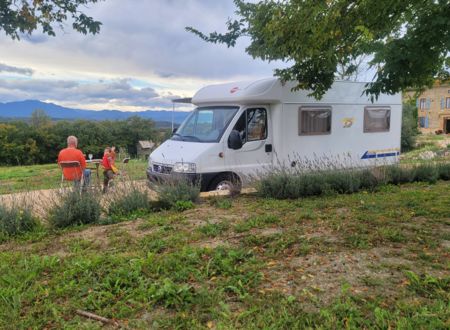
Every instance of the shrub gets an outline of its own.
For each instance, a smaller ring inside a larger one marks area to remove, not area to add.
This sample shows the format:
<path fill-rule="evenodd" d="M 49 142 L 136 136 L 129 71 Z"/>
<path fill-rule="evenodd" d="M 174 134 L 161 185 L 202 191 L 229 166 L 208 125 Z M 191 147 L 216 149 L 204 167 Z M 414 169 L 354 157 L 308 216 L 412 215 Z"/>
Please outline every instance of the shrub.
<path fill-rule="evenodd" d="M 396 185 L 406 183 L 413 182 L 415 178 L 415 173 L 416 169 L 414 168 L 402 168 L 396 165 L 391 165 L 393 166 L 388 166 L 386 169 L 386 181 L 387 183 L 396 184 Z"/>
<path fill-rule="evenodd" d="M 439 178 L 439 179 L 444 180 L 450 180 L 450 163 L 441 163 L 437 165 L 437 170 Z"/>
<path fill-rule="evenodd" d="M 434 165 L 429 165 L 425 164 L 423 165 L 417 166 L 414 173 L 414 181 L 423 182 L 435 183 L 438 179 L 439 177 L 439 173 L 436 166 Z"/>
<path fill-rule="evenodd" d="M 38 223 L 37 219 L 32 215 L 30 208 L 26 207 L 20 207 L 12 206 L 8 207 L 0 204 L 0 237 L 7 237 L 19 235 L 33 230 L 37 227 Z"/>
<path fill-rule="evenodd" d="M 162 206 L 166 208 L 176 208 L 178 202 L 189 202 L 193 203 L 197 201 L 199 197 L 200 191 L 200 186 L 196 184 L 183 179 L 177 179 L 179 180 L 167 181 L 160 184 L 155 187 L 159 197 L 159 201 Z M 182 204 L 178 203 L 178 207 Z"/>
<path fill-rule="evenodd" d="M 91 192 L 85 192 L 81 194 L 76 190 L 65 193 L 55 204 L 49 213 L 49 220 L 52 226 L 58 228 L 62 228 L 70 226 L 93 223 L 98 222 L 101 214 L 101 207 L 98 195 Z"/>
<path fill-rule="evenodd" d="M 371 170 L 365 169 L 360 172 L 359 173 L 360 185 L 360 189 L 365 189 L 370 191 L 374 191 L 378 185 L 379 185 L 385 182 L 385 175 L 383 174 L 379 174 L 379 178 L 375 175 L 373 170 Z"/>
<path fill-rule="evenodd" d="M 147 213 L 152 211 L 153 207 L 152 203 L 149 198 L 148 192 L 141 190 L 134 187 L 130 189 L 126 189 L 115 194 L 109 204 L 108 209 L 108 215 L 128 215 L 137 212 L 142 212 Z"/>

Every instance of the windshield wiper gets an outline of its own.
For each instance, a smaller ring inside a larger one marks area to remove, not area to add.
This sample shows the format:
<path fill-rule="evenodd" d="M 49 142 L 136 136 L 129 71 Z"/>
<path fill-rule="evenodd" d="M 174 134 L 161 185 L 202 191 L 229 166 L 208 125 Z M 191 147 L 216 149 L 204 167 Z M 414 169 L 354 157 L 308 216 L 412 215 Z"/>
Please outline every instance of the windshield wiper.
<path fill-rule="evenodd" d="M 195 136 L 187 135 L 188 136 L 183 136 L 183 138 L 187 138 L 192 139 L 195 141 L 199 142 L 203 141 L 201 139 Z"/>

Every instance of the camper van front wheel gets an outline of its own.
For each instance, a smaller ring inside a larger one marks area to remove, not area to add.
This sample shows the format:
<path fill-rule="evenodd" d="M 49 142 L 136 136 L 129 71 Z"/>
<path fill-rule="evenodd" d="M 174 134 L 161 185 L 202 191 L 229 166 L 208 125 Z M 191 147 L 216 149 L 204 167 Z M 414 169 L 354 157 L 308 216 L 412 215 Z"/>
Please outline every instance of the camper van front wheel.
<path fill-rule="evenodd" d="M 236 177 L 232 175 L 227 174 L 223 174 L 216 177 L 212 182 L 210 186 L 210 190 L 214 190 L 229 191 L 232 193 L 239 193 L 241 189 L 241 185 L 240 180 Z"/>

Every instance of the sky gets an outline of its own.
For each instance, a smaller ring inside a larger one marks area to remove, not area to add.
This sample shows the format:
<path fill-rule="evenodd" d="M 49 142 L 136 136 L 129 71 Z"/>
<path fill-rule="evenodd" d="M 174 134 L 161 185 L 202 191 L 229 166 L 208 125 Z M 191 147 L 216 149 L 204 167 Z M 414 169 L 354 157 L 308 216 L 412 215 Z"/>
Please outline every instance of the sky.
<path fill-rule="evenodd" d="M 273 75 L 273 69 L 279 67 L 281 63 L 269 63 L 254 59 L 244 52 L 249 43 L 245 38 L 233 48 L 205 42 L 185 30 L 185 26 L 192 26 L 204 32 L 220 31 L 224 33 L 226 20 L 234 15 L 233 0 L 107 0 L 87 7 L 83 11 L 103 23 L 100 33 L 96 35 L 83 35 L 73 31 L 69 24 L 62 30 L 56 29 L 57 37 L 46 36 L 37 31 L 31 36 L 22 36 L 20 41 L 12 40 L 0 30 L 0 102 L 6 102 L 35 99 L 74 108 L 98 110 L 115 109 L 126 111 L 153 110 L 164 110 L 172 108 L 171 100 L 180 97 L 190 97 L 202 86 L 216 83 L 264 78 Z M 188 109 L 182 106 L 178 109 Z"/>

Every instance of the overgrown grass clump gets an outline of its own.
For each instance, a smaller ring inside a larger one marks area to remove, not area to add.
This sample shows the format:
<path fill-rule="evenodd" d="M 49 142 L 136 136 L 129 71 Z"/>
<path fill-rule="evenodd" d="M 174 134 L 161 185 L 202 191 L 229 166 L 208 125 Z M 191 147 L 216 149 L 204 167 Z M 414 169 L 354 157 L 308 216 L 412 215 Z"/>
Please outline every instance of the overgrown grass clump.
<path fill-rule="evenodd" d="M 414 182 L 423 182 L 434 183 L 438 180 L 450 180 L 450 164 L 444 163 L 442 164 L 424 164 L 413 167 L 401 167 L 397 165 L 388 166 L 375 169 L 360 169 L 326 170 L 306 172 L 291 172 L 284 170 L 276 171 L 261 178 L 257 183 L 257 189 L 260 196 L 281 199 L 291 199 L 332 193 L 345 194 L 354 193 L 363 190 L 374 191 L 379 186 L 385 184 L 400 184 Z"/>
<path fill-rule="evenodd" d="M 26 233 L 34 230 L 38 225 L 38 220 L 33 215 L 30 208 L 24 207 L 17 207 L 13 205 L 9 207 L 4 205 L 0 205 L 0 242 L 4 239 Z"/>
<path fill-rule="evenodd" d="M 186 180 L 180 179 L 176 179 L 178 180 L 168 181 L 155 187 L 159 197 L 159 202 L 162 207 L 175 209 L 181 211 L 192 208 L 194 207 L 194 203 L 199 199 L 200 191 L 200 185 L 195 183 L 190 182 Z"/>
<path fill-rule="evenodd" d="M 148 191 L 136 188 L 132 188 L 130 189 L 126 189 L 115 194 L 109 204 L 108 209 L 108 214 L 115 216 L 126 216 L 137 212 L 144 213 L 149 213 L 153 211 L 153 205 L 148 195 Z"/>
<path fill-rule="evenodd" d="M 55 201 L 55 204 L 49 213 L 49 221 L 52 226 L 56 228 L 63 228 L 71 226 L 94 223 L 99 222 L 102 210 L 99 195 L 89 191 L 81 193 L 76 190 L 65 193 L 59 200 Z"/>

